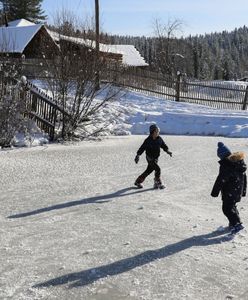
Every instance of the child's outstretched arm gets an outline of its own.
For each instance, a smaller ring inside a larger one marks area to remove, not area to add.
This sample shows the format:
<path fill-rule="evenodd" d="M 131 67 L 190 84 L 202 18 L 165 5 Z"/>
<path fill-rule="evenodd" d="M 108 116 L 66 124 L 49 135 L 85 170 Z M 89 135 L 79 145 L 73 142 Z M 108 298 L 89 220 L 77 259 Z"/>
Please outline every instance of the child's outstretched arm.
<path fill-rule="evenodd" d="M 147 144 L 146 140 L 145 140 L 138 150 L 137 152 L 137 156 L 138 154 L 139 156 L 143 154 L 143 153 L 146 149 Z"/>
<path fill-rule="evenodd" d="M 138 150 L 136 156 L 134 160 L 136 164 L 140 161 L 139 160 L 140 155 L 144 154 L 143 153 L 146 149 L 146 140 L 145 140 Z"/>
<path fill-rule="evenodd" d="M 163 140 L 162 138 L 162 143 L 161 147 L 166 153 L 172 157 L 172 152 L 168 150 L 170 149 L 168 147 Z"/>
<path fill-rule="evenodd" d="M 134 160 L 136 164 L 139 162 L 139 155 L 136 155 Z"/>

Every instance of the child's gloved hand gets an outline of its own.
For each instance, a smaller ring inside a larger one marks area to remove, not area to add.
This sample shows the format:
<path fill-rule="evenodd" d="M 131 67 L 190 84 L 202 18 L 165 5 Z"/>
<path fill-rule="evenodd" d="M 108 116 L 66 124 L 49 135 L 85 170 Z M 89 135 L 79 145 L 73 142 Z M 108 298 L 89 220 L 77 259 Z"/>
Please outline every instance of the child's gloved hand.
<path fill-rule="evenodd" d="M 218 195 L 212 192 L 211 195 L 211 196 L 215 198 L 219 196 Z"/>
<path fill-rule="evenodd" d="M 134 160 L 136 164 L 139 162 L 139 155 L 136 155 L 135 159 Z"/>
<path fill-rule="evenodd" d="M 171 151 L 167 151 L 168 155 L 170 155 L 171 158 L 172 156 L 172 152 Z"/>

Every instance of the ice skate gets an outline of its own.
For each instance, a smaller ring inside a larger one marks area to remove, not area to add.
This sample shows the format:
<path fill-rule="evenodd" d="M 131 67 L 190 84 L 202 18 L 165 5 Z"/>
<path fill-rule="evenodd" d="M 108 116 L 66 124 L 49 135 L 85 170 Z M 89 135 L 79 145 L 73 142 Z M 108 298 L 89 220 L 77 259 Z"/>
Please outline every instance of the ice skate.
<path fill-rule="evenodd" d="M 165 187 L 162 183 L 160 179 L 154 179 L 154 189 L 164 189 Z"/>
<path fill-rule="evenodd" d="M 140 189 L 143 188 L 143 185 L 140 183 L 136 181 L 135 181 L 134 185 L 138 188 Z"/>
<path fill-rule="evenodd" d="M 244 226 L 240 223 L 237 224 L 232 227 L 230 232 L 232 235 L 235 234 L 244 229 Z"/>

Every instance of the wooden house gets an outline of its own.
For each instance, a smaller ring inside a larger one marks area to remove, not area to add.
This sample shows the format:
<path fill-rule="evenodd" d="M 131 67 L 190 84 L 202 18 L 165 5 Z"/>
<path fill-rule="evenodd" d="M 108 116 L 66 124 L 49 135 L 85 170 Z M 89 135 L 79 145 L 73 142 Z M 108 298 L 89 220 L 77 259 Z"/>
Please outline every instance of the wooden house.
<path fill-rule="evenodd" d="M 0 53 L 3 53 L 13 57 L 20 57 L 24 55 L 26 59 L 41 58 L 45 52 L 46 53 L 47 58 L 59 52 L 61 47 L 66 44 L 70 43 L 74 50 L 85 48 L 94 51 L 95 47 L 95 42 L 91 40 L 75 37 L 63 35 L 50 30 L 44 24 L 35 24 L 23 19 L 21 19 L 9 22 L 8 27 L 0 27 Z M 116 62 L 121 65 L 129 67 L 143 67 L 148 66 L 144 59 L 133 45 L 111 45 L 100 43 L 100 57 L 105 59 L 110 62 Z"/>

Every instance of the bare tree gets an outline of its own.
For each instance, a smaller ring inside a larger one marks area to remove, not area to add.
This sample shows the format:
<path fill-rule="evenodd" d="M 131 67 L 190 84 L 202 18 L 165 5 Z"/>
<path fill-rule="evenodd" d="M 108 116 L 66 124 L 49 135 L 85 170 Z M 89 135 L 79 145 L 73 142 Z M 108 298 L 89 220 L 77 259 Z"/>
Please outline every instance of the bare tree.
<path fill-rule="evenodd" d="M 156 54 L 157 66 L 159 66 L 159 70 L 164 74 L 172 75 L 175 74 L 176 65 L 179 57 L 179 61 L 183 56 L 175 51 L 176 38 L 182 31 L 183 21 L 178 19 L 169 19 L 166 24 L 162 24 L 161 20 L 156 19 L 154 22 L 154 31 L 157 38 L 157 45 Z"/>
<path fill-rule="evenodd" d="M 75 133 L 76 129 L 80 126 L 81 128 L 87 126 L 96 122 L 96 116 L 98 112 L 117 96 L 120 90 L 119 88 L 114 88 L 111 83 L 102 84 L 99 90 L 97 76 L 101 77 L 107 69 L 107 59 L 103 53 L 99 57 L 96 54 L 96 45 L 94 40 L 85 39 L 86 28 L 81 27 L 75 23 L 75 18 L 70 16 L 65 10 L 62 14 L 58 14 L 54 28 L 57 28 L 57 33 L 52 33 L 59 45 L 58 52 L 48 59 L 44 48 L 44 56 L 47 69 L 47 83 L 52 93 L 54 101 L 63 108 L 65 113 L 58 118 L 62 123 L 62 128 L 61 133 L 63 139 L 71 138 Z"/>

